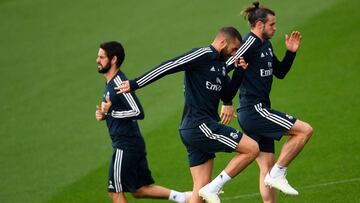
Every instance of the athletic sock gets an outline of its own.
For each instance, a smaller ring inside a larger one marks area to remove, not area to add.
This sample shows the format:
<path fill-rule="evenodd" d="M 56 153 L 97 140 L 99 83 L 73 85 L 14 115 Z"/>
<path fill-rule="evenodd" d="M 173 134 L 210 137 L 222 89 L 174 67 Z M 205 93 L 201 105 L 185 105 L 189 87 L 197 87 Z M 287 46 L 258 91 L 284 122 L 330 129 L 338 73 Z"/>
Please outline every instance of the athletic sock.
<path fill-rule="evenodd" d="M 231 180 L 231 177 L 224 171 L 222 171 L 214 180 L 209 183 L 208 187 L 209 191 L 214 193 L 218 193 L 224 185 L 224 184 L 230 180 Z"/>
<path fill-rule="evenodd" d="M 285 175 L 287 168 L 288 167 L 283 167 L 277 164 L 275 164 L 272 168 L 270 172 L 270 176 L 274 178 Z"/>
<path fill-rule="evenodd" d="M 184 203 L 185 201 L 185 195 L 184 193 L 173 190 L 170 191 L 169 200 L 179 203 Z"/>

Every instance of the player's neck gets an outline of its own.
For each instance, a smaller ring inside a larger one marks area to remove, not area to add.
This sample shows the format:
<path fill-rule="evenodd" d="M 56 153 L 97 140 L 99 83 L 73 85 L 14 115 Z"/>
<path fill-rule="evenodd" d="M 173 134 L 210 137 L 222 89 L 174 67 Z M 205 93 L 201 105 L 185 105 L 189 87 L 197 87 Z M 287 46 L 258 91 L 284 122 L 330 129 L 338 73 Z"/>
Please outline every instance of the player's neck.
<path fill-rule="evenodd" d="M 262 31 L 255 28 L 250 30 L 252 31 L 251 32 L 257 36 L 261 41 L 265 41 L 264 40 L 262 36 Z"/>
<path fill-rule="evenodd" d="M 211 46 L 212 45 L 215 50 L 219 53 L 221 52 L 221 51 L 225 46 L 224 42 L 221 40 L 216 39 L 212 42 Z"/>
<path fill-rule="evenodd" d="M 107 83 L 118 73 L 120 69 L 115 67 L 111 67 L 109 71 L 106 73 L 104 75 L 107 82 Z"/>
<path fill-rule="evenodd" d="M 214 42 L 210 45 L 219 53 L 221 52 L 218 50 L 220 50 L 218 44 Z"/>

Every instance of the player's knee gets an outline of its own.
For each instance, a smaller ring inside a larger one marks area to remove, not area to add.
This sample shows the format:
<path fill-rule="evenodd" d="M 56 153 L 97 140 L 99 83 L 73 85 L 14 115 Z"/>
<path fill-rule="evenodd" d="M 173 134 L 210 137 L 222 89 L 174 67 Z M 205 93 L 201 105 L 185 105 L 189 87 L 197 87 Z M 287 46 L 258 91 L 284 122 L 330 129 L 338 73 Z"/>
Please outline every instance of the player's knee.
<path fill-rule="evenodd" d="M 246 150 L 248 155 L 250 159 L 254 160 L 258 156 L 260 152 L 259 147 L 256 141 L 252 140 L 251 139 L 251 143 L 250 141 L 247 146 L 247 150 Z"/>
<path fill-rule="evenodd" d="M 259 155 L 260 151 L 258 144 L 256 143 L 253 147 L 252 149 L 251 156 L 254 161 L 258 155 Z"/>
<path fill-rule="evenodd" d="M 248 158 L 249 159 L 253 160 L 257 157 L 260 152 L 259 147 L 257 142 L 249 137 L 245 134 L 243 134 L 243 137 L 240 142 L 236 149 L 236 150 L 238 153 L 246 155 Z"/>
<path fill-rule="evenodd" d="M 306 137 L 307 140 L 311 138 L 309 137 L 311 137 L 313 133 L 313 129 L 311 125 L 307 123 L 305 123 L 304 127 L 303 130 L 304 128 L 304 133 Z"/>
<path fill-rule="evenodd" d="M 313 135 L 313 130 L 312 126 L 308 124 L 307 133 L 309 138 L 310 137 Z"/>
<path fill-rule="evenodd" d="M 108 194 L 110 198 L 113 202 L 117 201 L 120 197 L 120 193 L 110 192 Z"/>
<path fill-rule="evenodd" d="M 294 134 L 297 138 L 299 142 L 304 143 L 305 143 L 309 140 L 313 133 L 313 129 L 311 125 L 305 122 L 301 122 L 299 126 L 298 127 L 297 133 Z"/>

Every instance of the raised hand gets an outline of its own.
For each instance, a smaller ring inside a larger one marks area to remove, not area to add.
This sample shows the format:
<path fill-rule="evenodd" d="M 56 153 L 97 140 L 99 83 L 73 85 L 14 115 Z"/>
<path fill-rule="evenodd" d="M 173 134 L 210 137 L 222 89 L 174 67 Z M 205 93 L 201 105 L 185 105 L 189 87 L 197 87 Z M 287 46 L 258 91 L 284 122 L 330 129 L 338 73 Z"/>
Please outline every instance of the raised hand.
<path fill-rule="evenodd" d="M 296 52 L 300 46 L 302 37 L 300 33 L 301 32 L 295 31 L 293 31 L 290 36 L 290 38 L 287 34 L 285 37 L 285 44 L 288 50 L 292 52 Z"/>
<path fill-rule="evenodd" d="M 130 84 L 128 80 L 126 81 L 124 81 L 120 84 L 121 85 L 116 87 L 113 89 L 118 90 L 116 93 L 117 94 L 127 93 L 131 91 L 130 88 Z"/>

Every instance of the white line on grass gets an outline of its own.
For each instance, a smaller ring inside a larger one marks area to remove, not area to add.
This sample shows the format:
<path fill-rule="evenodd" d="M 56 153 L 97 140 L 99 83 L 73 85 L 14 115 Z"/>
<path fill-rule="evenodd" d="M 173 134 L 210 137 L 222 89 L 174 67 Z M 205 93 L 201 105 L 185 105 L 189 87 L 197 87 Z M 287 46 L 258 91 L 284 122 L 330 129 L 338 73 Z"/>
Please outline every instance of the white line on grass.
<path fill-rule="evenodd" d="M 334 181 L 318 184 L 310 185 L 298 188 L 301 189 L 307 189 L 311 188 L 324 187 L 332 185 L 342 184 L 354 182 L 360 181 L 360 178 L 355 178 L 351 179 L 348 179 L 344 180 Z M 221 198 L 221 199 L 226 201 L 227 200 L 232 200 L 236 199 L 247 198 L 251 197 L 258 196 L 261 194 L 257 192 L 258 193 L 250 193 L 246 194 L 227 197 Z"/>

